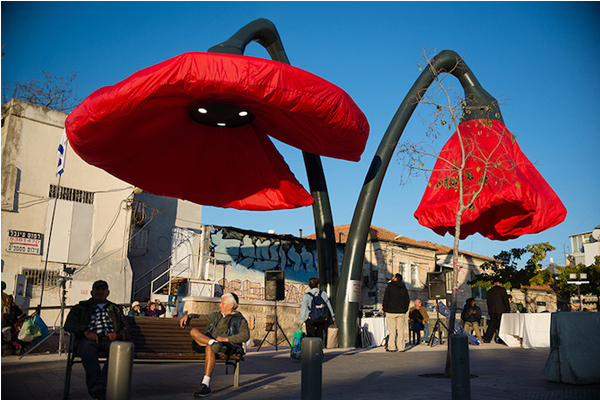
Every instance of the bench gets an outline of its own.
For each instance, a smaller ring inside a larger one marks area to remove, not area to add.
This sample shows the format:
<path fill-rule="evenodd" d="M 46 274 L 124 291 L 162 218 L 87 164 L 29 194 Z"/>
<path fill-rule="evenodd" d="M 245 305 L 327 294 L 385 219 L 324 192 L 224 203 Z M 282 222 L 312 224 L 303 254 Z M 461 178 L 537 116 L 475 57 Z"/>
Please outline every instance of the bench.
<path fill-rule="evenodd" d="M 204 332 L 209 321 L 197 319 L 191 319 L 189 324 L 185 329 L 181 329 L 177 318 L 132 317 L 125 317 L 132 333 L 134 348 L 133 363 L 204 363 L 206 354 L 192 352 L 192 339 L 189 332 L 192 327 Z M 243 359 L 243 355 L 235 354 L 228 356 L 221 354 L 216 354 L 216 364 L 225 364 L 227 375 L 229 365 L 234 366 L 234 387 L 239 387 L 239 375 L 240 363 Z M 74 353 L 74 334 L 71 338 L 67 361 L 63 398 L 67 399 L 69 395 L 72 368 L 74 364 L 81 363 L 81 359 Z M 106 361 L 106 355 L 101 359 Z"/>

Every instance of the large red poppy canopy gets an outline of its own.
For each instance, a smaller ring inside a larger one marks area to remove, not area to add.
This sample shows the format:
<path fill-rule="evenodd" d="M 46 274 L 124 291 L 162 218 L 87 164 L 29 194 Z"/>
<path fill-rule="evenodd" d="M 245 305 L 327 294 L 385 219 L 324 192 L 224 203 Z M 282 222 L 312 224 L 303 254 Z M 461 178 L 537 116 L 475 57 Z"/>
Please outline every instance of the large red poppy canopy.
<path fill-rule="evenodd" d="M 284 63 L 247 56 L 213 53 L 190 52 L 139 71 L 117 84 L 97 90 L 82 102 L 68 117 L 65 124 L 71 146 L 85 161 L 152 193 L 189 200 L 200 204 L 249 210 L 267 210 L 291 208 L 310 205 L 314 200 L 297 180 L 273 144 L 269 136 L 309 153 L 355 161 L 359 160 L 367 140 L 369 128 L 366 118 L 359 108 L 343 90 L 317 76 Z"/>
<path fill-rule="evenodd" d="M 465 148 L 466 162 L 464 185 L 464 197 L 468 199 L 479 187 L 485 171 L 487 175 L 484 187 L 471 209 L 467 209 L 462 216 L 460 240 L 475 233 L 494 240 L 505 240 L 512 239 L 524 234 L 538 233 L 562 222 L 566 216 L 566 210 L 559 198 L 520 149 L 513 136 L 502 122 L 494 120 L 472 120 L 461 123 L 459 127 Z M 442 236 L 448 233 L 454 235 L 458 200 L 457 174 L 454 166 L 459 165 L 462 158 L 458 132 L 455 132 L 443 148 L 436 163 L 424 195 L 414 215 L 420 224 L 430 228 Z"/>

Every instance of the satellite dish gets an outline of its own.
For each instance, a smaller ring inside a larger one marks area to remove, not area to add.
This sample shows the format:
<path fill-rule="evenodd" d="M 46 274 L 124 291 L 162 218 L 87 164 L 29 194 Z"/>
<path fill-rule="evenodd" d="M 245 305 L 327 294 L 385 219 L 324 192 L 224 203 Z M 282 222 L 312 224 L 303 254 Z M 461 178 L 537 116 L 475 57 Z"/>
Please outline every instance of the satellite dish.
<path fill-rule="evenodd" d="M 596 228 L 597 229 L 594 229 L 591 235 L 591 239 L 592 238 L 594 242 L 596 242 L 600 241 L 600 229 Z"/>

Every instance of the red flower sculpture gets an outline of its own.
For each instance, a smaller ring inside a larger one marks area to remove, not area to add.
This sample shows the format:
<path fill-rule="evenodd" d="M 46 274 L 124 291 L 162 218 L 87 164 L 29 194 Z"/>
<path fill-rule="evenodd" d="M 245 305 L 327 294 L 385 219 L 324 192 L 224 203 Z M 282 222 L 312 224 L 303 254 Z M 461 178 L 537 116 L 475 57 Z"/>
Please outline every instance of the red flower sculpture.
<path fill-rule="evenodd" d="M 481 187 L 481 183 L 485 180 L 483 187 L 471 208 L 466 210 L 462 215 L 460 240 L 477 232 L 486 238 L 497 240 L 506 240 L 515 238 L 521 235 L 540 232 L 560 223 L 566 218 L 566 210 L 559 198 L 520 149 L 513 136 L 501 121 L 480 119 L 463 122 L 459 126 L 465 150 L 464 196 L 465 202 Z M 430 228 L 442 236 L 448 233 L 454 235 L 456 218 L 458 207 L 458 185 L 456 167 L 460 165 L 463 157 L 457 131 L 444 146 L 438 158 L 424 195 L 419 206 L 414 215 L 422 225 Z"/>
<path fill-rule="evenodd" d="M 271 141 L 270 136 L 306 152 L 354 161 L 359 160 L 367 140 L 369 127 L 365 116 L 348 95 L 338 87 L 310 73 L 280 62 L 245 56 L 214 53 L 191 52 L 180 55 L 138 72 L 117 84 L 97 90 L 81 103 L 68 117 L 65 124 L 68 138 L 74 151 L 87 162 L 154 194 L 186 199 L 200 204 L 249 210 L 284 209 L 310 205 L 314 201 L 297 180 Z"/>

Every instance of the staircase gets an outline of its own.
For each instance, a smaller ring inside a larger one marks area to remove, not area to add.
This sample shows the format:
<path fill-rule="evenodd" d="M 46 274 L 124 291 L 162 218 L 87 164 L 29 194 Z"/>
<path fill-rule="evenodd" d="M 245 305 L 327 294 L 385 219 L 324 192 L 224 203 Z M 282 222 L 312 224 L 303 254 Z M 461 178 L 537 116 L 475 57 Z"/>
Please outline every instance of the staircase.
<path fill-rule="evenodd" d="M 171 294 L 172 295 L 176 295 L 182 285 L 187 284 L 188 279 L 186 278 L 174 278 L 171 280 L 170 289 L 170 294 L 169 292 L 169 286 L 168 284 L 158 291 L 156 294 L 168 295 Z"/>

